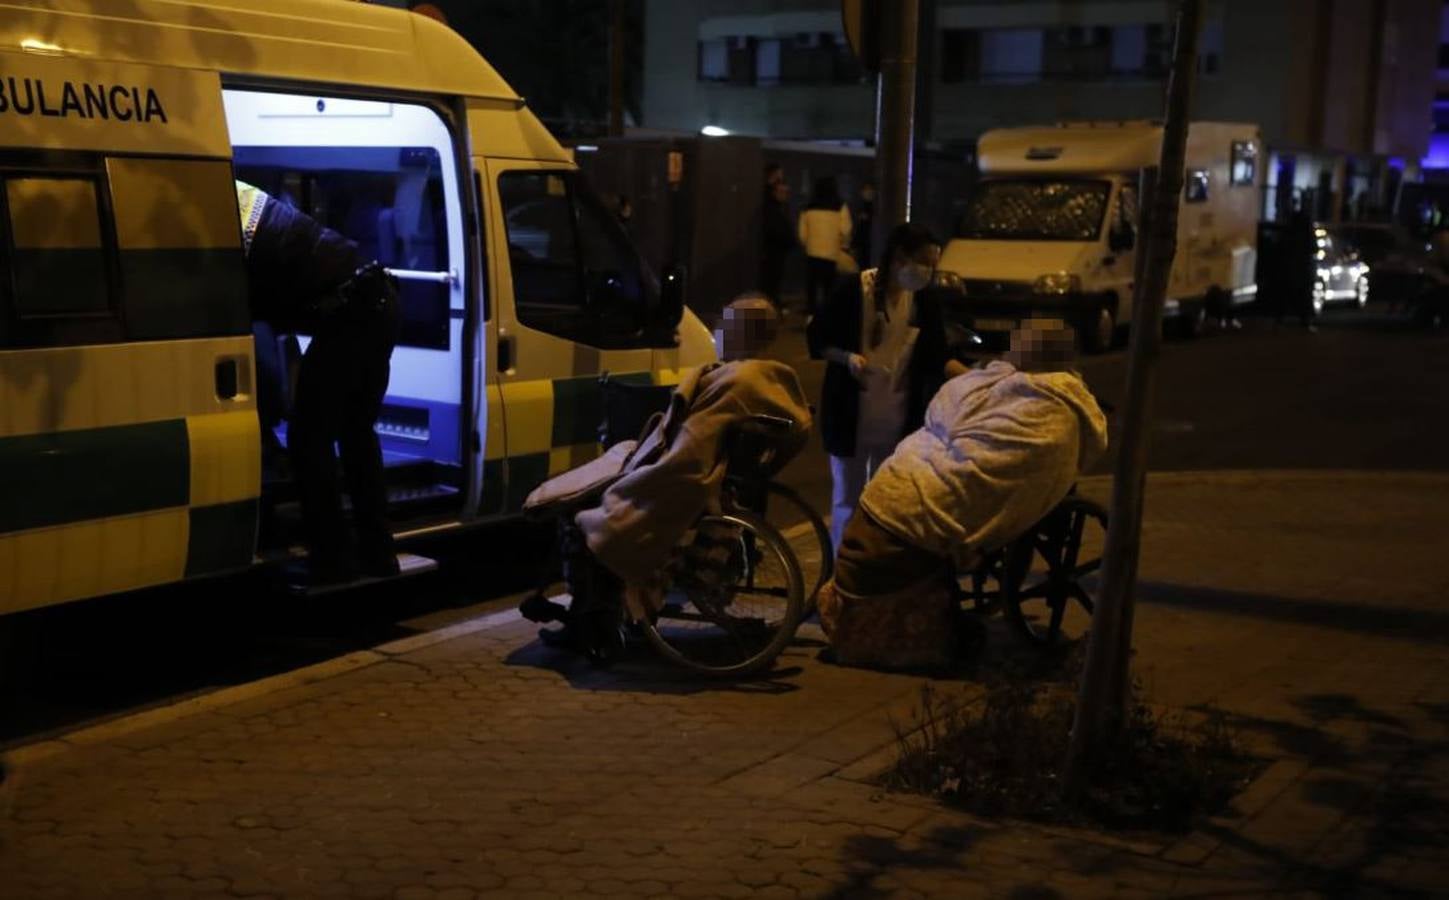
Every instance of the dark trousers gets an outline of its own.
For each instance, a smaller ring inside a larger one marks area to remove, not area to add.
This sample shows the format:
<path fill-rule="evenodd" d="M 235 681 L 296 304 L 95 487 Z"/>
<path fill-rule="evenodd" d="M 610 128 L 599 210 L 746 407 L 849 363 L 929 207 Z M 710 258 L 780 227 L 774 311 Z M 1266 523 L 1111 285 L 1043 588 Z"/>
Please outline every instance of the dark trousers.
<path fill-rule="evenodd" d="M 386 515 L 386 488 L 380 443 L 374 428 L 390 378 L 390 357 L 397 338 L 398 318 L 396 302 L 379 309 L 349 315 L 314 337 L 301 361 L 288 443 L 300 497 L 307 545 L 315 569 L 330 574 L 347 574 L 359 559 L 365 566 L 386 565 L 393 555 L 393 543 Z M 340 450 L 341 466 L 352 503 L 356 539 L 355 544 L 344 520 L 334 445 Z"/>
<path fill-rule="evenodd" d="M 785 271 L 786 256 L 767 253 L 761 257 L 759 279 L 759 288 L 777 309 L 783 308 L 782 299 L 780 293 Z"/>
<path fill-rule="evenodd" d="M 811 257 L 807 257 L 806 288 L 807 312 L 811 315 L 816 315 L 823 309 L 834 287 L 837 270 L 835 261 Z"/>

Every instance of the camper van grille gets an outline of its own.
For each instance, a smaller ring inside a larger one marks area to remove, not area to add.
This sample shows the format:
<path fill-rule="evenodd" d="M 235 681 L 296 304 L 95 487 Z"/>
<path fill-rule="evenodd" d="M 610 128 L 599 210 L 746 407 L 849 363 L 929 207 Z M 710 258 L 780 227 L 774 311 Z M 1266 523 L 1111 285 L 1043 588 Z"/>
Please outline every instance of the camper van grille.
<path fill-rule="evenodd" d="M 978 298 L 1007 297 L 1024 295 L 1030 293 L 1030 285 L 1023 282 L 983 279 L 964 279 L 964 285 L 967 299 Z"/>

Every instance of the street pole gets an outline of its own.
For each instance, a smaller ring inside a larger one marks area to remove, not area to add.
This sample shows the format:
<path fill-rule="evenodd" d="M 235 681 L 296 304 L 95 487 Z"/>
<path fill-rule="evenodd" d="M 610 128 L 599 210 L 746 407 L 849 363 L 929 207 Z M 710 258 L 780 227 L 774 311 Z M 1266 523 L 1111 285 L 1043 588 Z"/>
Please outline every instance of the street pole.
<path fill-rule="evenodd" d="M 878 91 L 876 149 L 878 197 L 872 247 L 884 247 L 889 230 L 909 219 L 916 81 L 917 41 L 919 22 L 919 0 L 897 0 L 880 4 L 880 20 L 881 52 Z"/>
<path fill-rule="evenodd" d="M 1080 792 L 1092 762 L 1105 742 L 1125 720 L 1128 692 L 1132 613 L 1140 549 L 1148 447 L 1148 427 L 1157 361 L 1160 354 L 1163 307 L 1176 245 L 1179 202 L 1183 188 L 1186 142 L 1197 63 L 1197 48 L 1202 16 L 1201 0 L 1180 0 L 1157 178 L 1139 252 L 1149 254 L 1135 288 L 1127 389 L 1114 468 L 1109 527 L 1103 556 L 1102 581 L 1091 624 L 1088 653 L 1081 681 L 1063 782 L 1066 792 Z"/>
<path fill-rule="evenodd" d="M 609 0 L 609 135 L 613 137 L 623 136 L 624 131 L 625 49 L 625 9 L 627 0 Z"/>

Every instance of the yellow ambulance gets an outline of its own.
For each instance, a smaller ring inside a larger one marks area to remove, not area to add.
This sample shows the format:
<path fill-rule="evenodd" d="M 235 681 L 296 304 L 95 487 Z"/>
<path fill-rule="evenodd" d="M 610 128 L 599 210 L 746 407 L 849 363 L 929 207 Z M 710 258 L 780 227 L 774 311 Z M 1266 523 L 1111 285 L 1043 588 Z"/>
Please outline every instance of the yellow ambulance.
<path fill-rule="evenodd" d="M 404 325 L 381 421 L 393 517 L 401 537 L 457 527 L 515 512 L 531 487 L 593 454 L 600 408 L 599 374 L 664 385 L 715 356 L 709 331 L 683 306 L 678 272 L 661 286 L 606 208 L 581 183 L 571 158 L 492 68 L 457 34 L 429 17 L 343 0 L 36 0 L 0 8 L 0 614 L 243 569 L 288 552 L 286 517 L 290 487 L 283 467 L 263 466 L 263 445 L 284 442 L 285 421 L 257 406 L 286 412 L 288 341 L 254 333 L 247 302 L 236 181 L 258 186 L 356 240 L 401 279 Z"/>

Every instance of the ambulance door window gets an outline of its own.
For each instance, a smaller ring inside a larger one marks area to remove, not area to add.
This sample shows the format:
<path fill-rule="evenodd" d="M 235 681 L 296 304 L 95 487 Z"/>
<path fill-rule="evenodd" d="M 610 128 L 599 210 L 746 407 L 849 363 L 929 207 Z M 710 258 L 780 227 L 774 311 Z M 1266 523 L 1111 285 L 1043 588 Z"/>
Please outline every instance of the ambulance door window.
<path fill-rule="evenodd" d="M 0 293 L 8 308 L 0 327 L 0 344 L 15 346 L 49 346 L 123 340 L 116 308 L 112 266 L 114 254 L 103 204 L 104 192 L 99 177 L 84 175 L 48 175 L 0 170 L 0 252 L 6 274 L 0 281 Z"/>
<path fill-rule="evenodd" d="M 577 237 L 566 179 L 561 174 L 541 172 L 509 172 L 500 177 L 499 188 L 507 224 L 508 249 L 518 318 L 524 325 L 565 338 L 583 340 L 590 338 L 581 279 Z"/>
<path fill-rule="evenodd" d="M 516 171 L 502 174 L 498 187 L 505 217 L 516 313 L 521 324 L 559 337 L 606 349 L 646 347 L 641 321 L 647 302 L 645 277 L 637 255 L 603 206 L 579 187 L 572 173 Z"/>

